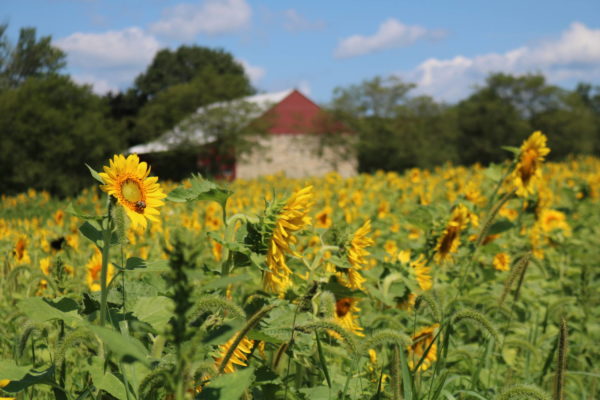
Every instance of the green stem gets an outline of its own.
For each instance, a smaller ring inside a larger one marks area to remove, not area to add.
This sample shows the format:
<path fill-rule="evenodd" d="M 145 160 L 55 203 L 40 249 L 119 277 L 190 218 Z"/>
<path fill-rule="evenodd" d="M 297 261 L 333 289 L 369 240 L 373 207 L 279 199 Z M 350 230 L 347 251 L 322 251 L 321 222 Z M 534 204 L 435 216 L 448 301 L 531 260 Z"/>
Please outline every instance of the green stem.
<path fill-rule="evenodd" d="M 103 227 L 103 243 L 102 252 L 101 285 L 101 294 L 100 317 L 100 325 L 104 327 L 108 313 L 107 306 L 107 302 L 108 290 L 107 285 L 108 265 L 110 253 L 111 226 L 110 220 L 110 216 L 106 220 L 106 226 Z"/>

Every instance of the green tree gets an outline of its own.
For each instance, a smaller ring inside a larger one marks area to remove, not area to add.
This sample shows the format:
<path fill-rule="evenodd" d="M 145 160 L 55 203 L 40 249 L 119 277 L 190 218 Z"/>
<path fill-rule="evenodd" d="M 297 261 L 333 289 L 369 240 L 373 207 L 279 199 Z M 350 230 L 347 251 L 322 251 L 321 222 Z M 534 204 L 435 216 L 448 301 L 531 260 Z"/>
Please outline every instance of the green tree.
<path fill-rule="evenodd" d="M 137 118 L 136 125 L 130 138 L 130 143 L 143 143 L 154 139 L 173 128 L 186 117 L 190 115 L 202 106 L 221 101 L 236 99 L 246 94 L 247 82 L 245 76 L 236 74 L 222 74 L 210 67 L 198 72 L 198 76 L 190 82 L 174 85 L 161 92 L 141 109 Z"/>
<path fill-rule="evenodd" d="M 191 82 L 205 71 L 211 70 L 218 75 L 231 76 L 238 76 L 246 78 L 243 86 L 241 95 L 251 94 L 253 90 L 242 66 L 235 60 L 231 54 L 221 49 L 214 49 L 198 46 L 181 46 L 176 50 L 164 49 L 158 52 L 145 72 L 136 78 L 134 87 L 139 94 L 147 99 L 151 99 L 170 87 Z"/>
<path fill-rule="evenodd" d="M 120 136 L 114 125 L 106 116 L 108 109 L 100 97 L 93 94 L 89 86 L 79 86 L 72 82 L 69 77 L 54 75 L 45 77 L 27 79 L 19 87 L 8 89 L 0 93 L 0 168 L 3 172 L 0 176 L 0 193 L 16 193 L 32 188 L 49 191 L 61 195 L 73 194 L 90 184 L 89 175 L 83 164 L 88 163 L 98 169 L 109 155 L 121 148 Z"/>
<path fill-rule="evenodd" d="M 57 73 L 65 67 L 65 53 L 61 50 L 51 45 L 51 36 L 44 36 L 37 40 L 35 28 L 22 28 L 19 34 L 19 38 L 16 46 L 12 47 L 6 35 L 7 25 L 0 25 L 0 89 L 13 88 L 21 84 L 29 77 L 38 77 L 45 76 Z"/>
<path fill-rule="evenodd" d="M 407 83 L 395 77 L 375 77 L 360 84 L 336 89 L 332 105 L 328 111 L 331 120 L 340 120 L 343 124 L 338 135 L 321 135 L 331 146 L 334 140 L 338 140 L 342 146 L 354 146 L 354 152 L 358 157 L 360 171 L 371 172 L 379 169 L 400 171 L 412 167 L 430 167 L 448 161 L 456 161 L 455 141 L 457 133 L 454 115 L 449 107 L 435 102 L 432 98 L 424 96 L 411 98 L 408 94 L 416 85 Z M 348 131 L 352 132 L 359 138 L 351 141 L 353 135 L 347 135 Z"/>

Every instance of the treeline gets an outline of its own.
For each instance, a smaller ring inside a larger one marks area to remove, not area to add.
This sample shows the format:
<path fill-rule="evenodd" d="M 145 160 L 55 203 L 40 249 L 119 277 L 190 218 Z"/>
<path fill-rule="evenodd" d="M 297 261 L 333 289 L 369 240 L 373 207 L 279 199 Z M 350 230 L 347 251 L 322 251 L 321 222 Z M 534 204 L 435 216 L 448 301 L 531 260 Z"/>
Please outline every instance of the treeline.
<path fill-rule="evenodd" d="M 126 91 L 102 96 L 93 93 L 90 86 L 76 84 L 65 72 L 66 56 L 60 49 L 53 47 L 49 36 L 38 38 L 34 28 L 21 29 L 17 43 L 11 43 L 6 34 L 7 25 L 0 28 L 0 194 L 13 194 L 33 188 L 59 195 L 72 195 L 90 184 L 85 162 L 98 169 L 109 157 L 134 145 L 151 141 L 175 126 L 198 108 L 214 102 L 233 99 L 256 93 L 242 67 L 227 51 L 196 46 L 182 46 L 175 50 L 164 49 L 158 52 L 151 63 Z M 325 107 L 332 127 L 342 126 L 356 135 L 327 135 L 327 143 L 348 154 L 358 154 L 360 172 L 371 172 L 379 169 L 400 171 L 413 167 L 430 167 L 447 162 L 466 164 L 495 162 L 505 158 L 501 146 L 518 144 L 534 130 L 541 130 L 548 135 L 554 160 L 571 154 L 600 153 L 600 88 L 581 84 L 571 91 L 548 84 L 542 75 L 513 76 L 496 73 L 464 100 L 452 105 L 437 102 L 431 97 L 413 95 L 415 86 L 395 78 L 375 78 L 359 84 L 334 90 L 332 103 Z M 193 156 L 177 158 L 194 162 Z"/>
<path fill-rule="evenodd" d="M 416 86 L 394 78 L 377 77 L 349 87 L 336 89 L 329 113 L 335 119 L 343 121 L 347 129 L 358 134 L 354 141 L 349 135 L 338 135 L 329 142 L 358 153 L 360 171 L 373 172 L 380 169 L 399 171 L 414 167 L 428 168 L 448 162 L 456 164 L 490 163 L 504 160 L 508 156 L 501 146 L 517 146 L 535 130 L 541 130 L 547 135 L 552 151 L 548 159 L 561 159 L 570 154 L 600 154 L 600 87 L 580 83 L 575 90 L 568 90 L 549 84 L 541 74 L 515 76 L 499 73 L 492 75 L 466 99 L 451 105 L 438 102 L 428 96 L 410 96 Z"/>
<path fill-rule="evenodd" d="M 127 91 L 100 96 L 94 93 L 89 85 L 78 85 L 65 73 L 66 55 L 60 49 L 53 47 L 49 36 L 38 38 L 34 28 L 21 29 L 17 43 L 11 43 L 6 34 L 7 26 L 3 24 L 0 28 L 0 172 L 0 194 L 14 194 L 33 188 L 62 196 L 74 194 L 90 184 L 89 175 L 84 163 L 99 169 L 114 153 L 122 152 L 131 146 L 155 139 L 198 108 L 214 102 L 238 98 L 255 92 L 243 68 L 230 53 L 223 50 L 194 46 L 182 46 L 174 51 L 167 49 L 159 51 L 152 62 Z"/>

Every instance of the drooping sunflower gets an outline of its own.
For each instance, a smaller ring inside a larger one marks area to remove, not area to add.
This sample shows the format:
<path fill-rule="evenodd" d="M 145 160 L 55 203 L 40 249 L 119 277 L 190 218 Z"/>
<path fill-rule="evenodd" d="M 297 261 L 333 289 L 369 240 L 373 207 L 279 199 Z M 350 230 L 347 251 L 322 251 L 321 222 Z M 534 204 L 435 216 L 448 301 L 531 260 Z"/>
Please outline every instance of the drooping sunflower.
<path fill-rule="evenodd" d="M 541 169 L 541 165 L 545 157 L 551 150 L 546 146 L 547 138 L 541 131 L 535 131 L 529 138 L 525 140 L 521 146 L 517 164 L 511 175 L 513 184 L 516 189 L 516 195 L 525 197 L 534 192 L 534 188 L 536 181 L 540 180 L 542 175 Z"/>
<path fill-rule="evenodd" d="M 352 236 L 345 248 L 348 261 L 351 267 L 341 270 L 333 268 L 341 284 L 351 289 L 355 289 L 364 290 L 363 283 L 367 280 L 358 272 L 369 264 L 366 257 L 371 254 L 365 249 L 374 244 L 373 238 L 368 237 L 371 230 L 371 223 L 368 219 Z"/>
<path fill-rule="evenodd" d="M 91 291 L 101 291 L 101 286 L 100 279 L 101 281 L 102 259 L 102 254 L 96 249 L 95 253 L 89 261 L 86 266 L 87 273 L 86 275 L 86 279 L 88 286 Z M 114 266 L 109 262 L 107 272 L 107 284 L 111 280 L 115 273 Z"/>
<path fill-rule="evenodd" d="M 334 320 L 342 327 L 358 336 L 366 336 L 362 333 L 363 329 L 358 322 L 358 318 L 357 314 L 360 310 L 356 304 L 358 303 L 358 299 L 350 298 L 342 298 L 336 301 L 336 306 L 334 314 Z M 330 335 L 339 339 L 339 334 L 333 331 L 328 331 Z"/>
<path fill-rule="evenodd" d="M 435 260 L 438 262 L 442 262 L 451 257 L 451 254 L 456 252 L 460 243 L 460 233 L 466 228 L 470 218 L 470 213 L 464 205 L 460 204 L 453 211 L 449 222 L 438 240 L 435 250 L 436 251 Z"/>
<path fill-rule="evenodd" d="M 414 343 L 407 348 L 409 354 L 408 359 L 409 368 L 414 369 L 426 352 L 426 354 L 423 361 L 419 367 L 419 371 L 424 371 L 428 369 L 433 362 L 437 360 L 437 343 L 433 341 L 436 330 L 440 327 L 437 323 L 431 326 L 426 327 L 417 332 L 412 338 L 413 342 Z"/>
<path fill-rule="evenodd" d="M 252 350 L 254 343 L 254 341 L 244 337 L 239 343 L 223 370 L 224 373 L 233 373 L 236 369 L 234 365 L 246 366 L 247 356 Z M 223 360 L 235 340 L 237 336 L 233 336 L 227 343 L 219 346 L 219 357 L 215 358 L 215 364 L 217 368 L 220 368 Z"/>
<path fill-rule="evenodd" d="M 166 196 L 157 182 L 158 178 L 149 176 L 150 169 L 146 162 L 141 162 L 136 154 L 131 154 L 126 158 L 122 155 L 115 155 L 109 162 L 110 166 L 103 166 L 104 172 L 99 174 L 104 183 L 100 188 L 117 199 L 118 203 L 122 205 L 132 223 L 132 228 L 139 226 L 145 228 L 147 224 L 147 219 L 158 223 L 157 217 L 160 213 L 158 209 L 165 203 L 161 200 Z"/>
<path fill-rule="evenodd" d="M 314 196 L 312 186 L 308 186 L 294 193 L 286 202 L 277 214 L 271 238 L 268 245 L 266 261 L 269 271 L 264 273 L 264 286 L 265 290 L 276 293 L 284 293 L 291 283 L 290 276 L 292 272 L 286 262 L 286 255 L 289 254 L 299 257 L 300 255 L 289 246 L 295 244 L 297 240 L 293 233 L 302 229 L 311 223 L 311 219 L 308 215 L 309 210 L 312 205 Z"/>
<path fill-rule="evenodd" d="M 431 290 L 432 286 L 431 268 L 426 265 L 426 259 L 422 253 L 417 259 L 410 263 L 410 265 L 413 269 L 416 276 L 417 281 L 419 285 L 422 290 Z"/>

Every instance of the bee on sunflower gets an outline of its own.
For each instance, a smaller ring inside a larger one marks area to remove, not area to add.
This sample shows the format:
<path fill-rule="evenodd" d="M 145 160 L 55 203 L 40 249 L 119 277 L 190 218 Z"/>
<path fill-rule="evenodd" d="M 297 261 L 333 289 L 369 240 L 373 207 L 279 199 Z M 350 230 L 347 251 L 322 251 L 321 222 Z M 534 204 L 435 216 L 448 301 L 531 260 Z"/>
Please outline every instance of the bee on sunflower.
<path fill-rule="evenodd" d="M 141 162 L 136 154 L 131 154 L 126 158 L 122 155 L 115 155 L 109 162 L 109 166 L 103 166 L 104 172 L 98 173 L 105 185 L 100 185 L 101 190 L 116 198 L 117 202 L 123 207 L 132 224 L 132 228 L 139 226 L 145 229 L 148 221 L 159 222 L 157 217 L 160 213 L 158 208 L 165 204 L 162 200 L 166 197 L 158 181 L 158 177 L 149 177 L 150 169 L 146 162 Z"/>
<path fill-rule="evenodd" d="M 521 146 L 517 164 L 511 175 L 512 179 L 512 183 L 516 190 L 517 196 L 525 197 L 534 192 L 535 184 L 542 178 L 541 165 L 550 150 L 546 145 L 547 137 L 540 131 L 535 131 L 529 138 L 525 140 Z"/>

